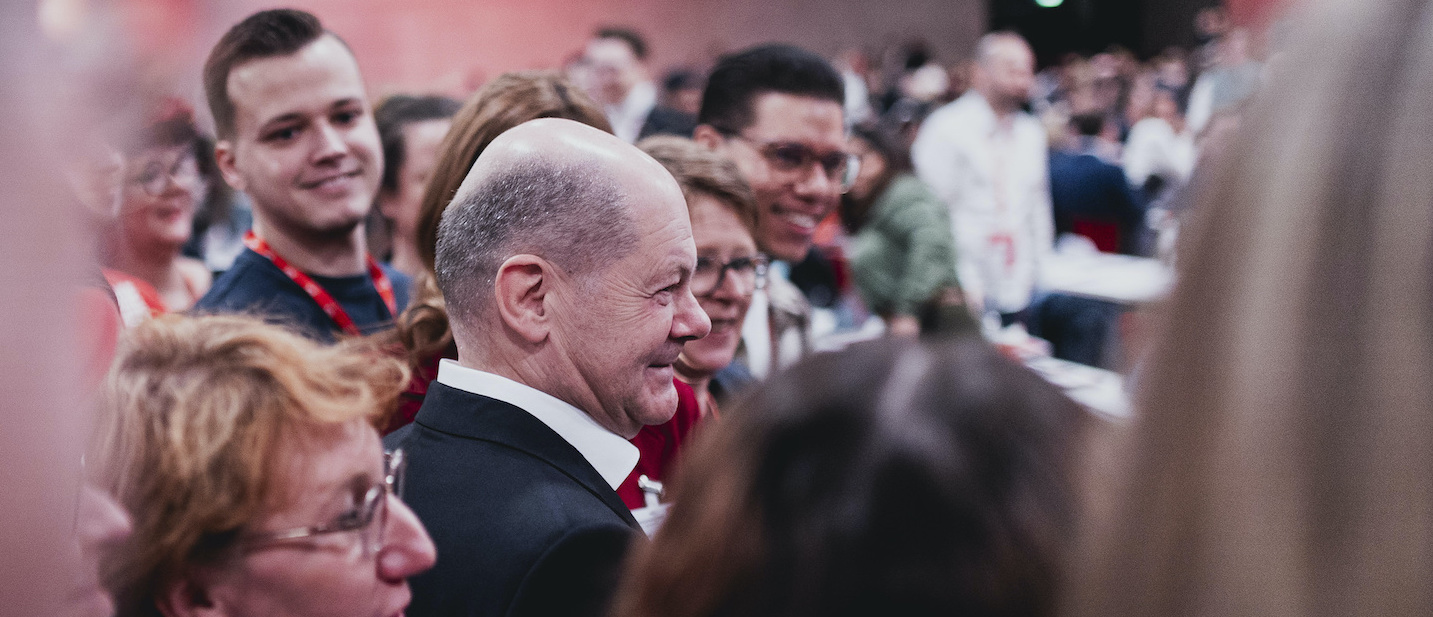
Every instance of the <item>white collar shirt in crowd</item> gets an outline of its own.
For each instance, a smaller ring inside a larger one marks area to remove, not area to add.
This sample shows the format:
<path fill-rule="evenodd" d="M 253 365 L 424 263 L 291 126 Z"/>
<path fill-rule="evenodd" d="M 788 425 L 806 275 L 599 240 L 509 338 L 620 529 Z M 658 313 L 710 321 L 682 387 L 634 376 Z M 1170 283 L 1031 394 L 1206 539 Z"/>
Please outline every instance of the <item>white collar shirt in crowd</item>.
<path fill-rule="evenodd" d="M 983 292 L 983 307 L 1003 313 L 1018 312 L 1028 306 L 1038 279 L 1039 266 L 1053 246 L 1053 221 L 1050 199 L 1046 134 L 1039 121 L 1026 113 L 1015 113 L 1002 124 L 985 98 L 973 91 L 933 112 L 924 122 L 912 147 L 912 158 L 917 174 L 950 209 L 953 236 L 957 245 L 957 272 L 967 293 Z"/>
<path fill-rule="evenodd" d="M 777 260 L 768 271 L 766 287 L 755 291 L 741 328 L 742 345 L 740 355 L 752 375 L 758 379 L 764 379 L 773 372 L 789 366 L 806 354 L 809 346 L 809 320 L 810 306 L 803 293 L 788 278 L 790 265 Z"/>
<path fill-rule="evenodd" d="M 620 104 L 604 106 L 604 112 L 612 126 L 615 135 L 628 143 L 635 143 L 639 137 L 642 128 L 657 102 L 657 89 L 651 81 L 636 84 Z"/>
<path fill-rule="evenodd" d="M 1150 117 L 1138 121 L 1130 130 L 1124 150 L 1123 163 L 1127 179 L 1134 188 L 1142 187 L 1151 176 L 1157 175 L 1174 185 L 1181 185 L 1188 181 L 1197 159 L 1197 153 L 1192 135 L 1188 130 L 1182 133 L 1176 133 L 1173 128 L 1165 119 Z"/>
<path fill-rule="evenodd" d="M 437 382 L 460 390 L 506 402 L 523 410 L 542 422 L 578 451 L 615 491 L 637 465 L 640 454 L 639 450 L 627 440 L 601 426 L 591 416 L 572 405 L 541 391 L 499 375 L 466 367 L 444 358 L 439 365 Z"/>

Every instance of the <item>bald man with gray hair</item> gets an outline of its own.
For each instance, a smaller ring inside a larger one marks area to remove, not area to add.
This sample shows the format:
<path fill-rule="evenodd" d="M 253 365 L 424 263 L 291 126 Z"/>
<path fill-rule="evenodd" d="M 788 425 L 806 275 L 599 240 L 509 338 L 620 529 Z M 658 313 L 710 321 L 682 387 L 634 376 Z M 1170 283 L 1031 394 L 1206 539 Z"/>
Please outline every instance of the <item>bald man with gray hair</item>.
<path fill-rule="evenodd" d="M 443 362 L 414 423 L 389 436 L 387 446 L 403 448 L 408 468 L 405 500 L 427 525 L 441 556 L 435 569 L 413 580 L 410 616 L 515 615 L 602 615 L 615 585 L 624 552 L 638 525 L 615 491 L 635 466 L 639 453 L 629 441 L 644 425 L 665 423 L 677 409 L 672 367 L 685 342 L 706 335 L 711 325 L 688 286 L 697 256 L 683 194 L 661 164 L 610 134 L 564 119 L 540 119 L 521 124 L 496 138 L 475 163 L 440 222 L 434 271 L 448 308 L 459 359 Z"/>
<path fill-rule="evenodd" d="M 971 89 L 965 95 L 933 112 L 922 125 L 910 151 L 917 175 L 948 205 L 957 252 L 957 271 L 962 287 L 974 303 L 999 314 L 1005 324 L 1024 320 L 1038 277 L 1039 266 L 1053 246 L 1054 227 L 1049 189 L 1046 135 L 1041 123 L 1023 110 L 1034 83 L 1034 54 L 1025 40 L 1012 32 L 987 33 L 977 44 Z"/>

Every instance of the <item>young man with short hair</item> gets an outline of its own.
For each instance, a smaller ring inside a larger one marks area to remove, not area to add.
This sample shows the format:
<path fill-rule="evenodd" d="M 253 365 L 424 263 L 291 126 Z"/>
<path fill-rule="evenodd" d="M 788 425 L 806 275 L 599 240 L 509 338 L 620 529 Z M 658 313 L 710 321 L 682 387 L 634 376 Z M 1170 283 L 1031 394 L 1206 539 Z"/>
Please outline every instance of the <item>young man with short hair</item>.
<path fill-rule="evenodd" d="M 344 42 L 324 29 L 317 18 L 303 11 L 282 9 L 258 12 L 231 28 L 212 51 L 204 67 L 204 86 L 217 129 L 216 160 L 226 182 L 252 199 L 255 227 L 245 238 L 246 249 L 195 306 L 200 312 L 256 312 L 321 340 L 372 333 L 390 326 L 408 299 L 409 278 L 379 264 L 367 253 L 363 223 L 377 191 L 383 165 L 381 146 L 357 62 Z"/>

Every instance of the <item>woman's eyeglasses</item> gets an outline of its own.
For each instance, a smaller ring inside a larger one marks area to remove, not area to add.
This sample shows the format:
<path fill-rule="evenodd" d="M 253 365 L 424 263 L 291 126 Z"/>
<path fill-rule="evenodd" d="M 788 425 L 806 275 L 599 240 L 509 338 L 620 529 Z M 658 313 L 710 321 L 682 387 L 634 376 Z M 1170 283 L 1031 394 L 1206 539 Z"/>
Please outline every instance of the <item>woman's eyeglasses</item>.
<path fill-rule="evenodd" d="M 244 536 L 242 541 L 251 546 L 341 532 L 362 531 L 362 538 L 365 549 L 370 554 L 374 553 L 382 546 L 384 530 L 387 526 L 388 496 L 401 497 L 403 477 L 406 469 L 406 463 L 402 449 L 385 454 L 384 476 L 367 490 L 346 511 L 327 523 L 316 525 Z"/>
<path fill-rule="evenodd" d="M 768 265 L 768 261 L 764 254 L 734 258 L 724 263 L 708 258 L 698 257 L 691 281 L 691 285 L 694 295 L 704 297 L 716 293 L 728 276 L 739 285 L 739 294 L 749 295 L 765 284 Z"/>

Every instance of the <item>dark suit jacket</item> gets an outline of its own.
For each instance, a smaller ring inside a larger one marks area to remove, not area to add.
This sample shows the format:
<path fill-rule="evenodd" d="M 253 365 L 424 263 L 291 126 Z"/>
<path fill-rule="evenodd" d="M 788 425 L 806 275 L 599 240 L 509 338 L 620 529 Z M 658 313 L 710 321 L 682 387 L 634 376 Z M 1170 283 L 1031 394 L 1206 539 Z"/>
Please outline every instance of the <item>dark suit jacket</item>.
<path fill-rule="evenodd" d="M 1145 211 L 1143 204 L 1131 189 L 1121 168 L 1103 161 L 1093 155 L 1063 152 L 1052 152 L 1049 160 L 1051 198 L 1056 234 L 1072 231 L 1076 220 L 1111 223 L 1117 225 L 1120 231 L 1120 252 L 1133 253 L 1138 244 L 1138 233 L 1142 227 Z"/>
<path fill-rule="evenodd" d="M 403 447 L 408 465 L 403 497 L 430 532 L 439 556 L 435 568 L 410 580 L 414 599 L 406 613 L 412 617 L 601 615 L 615 590 L 625 550 L 639 527 L 624 503 L 580 453 L 539 420 L 513 405 L 434 382 L 413 423 L 385 438 L 385 445 Z"/>

